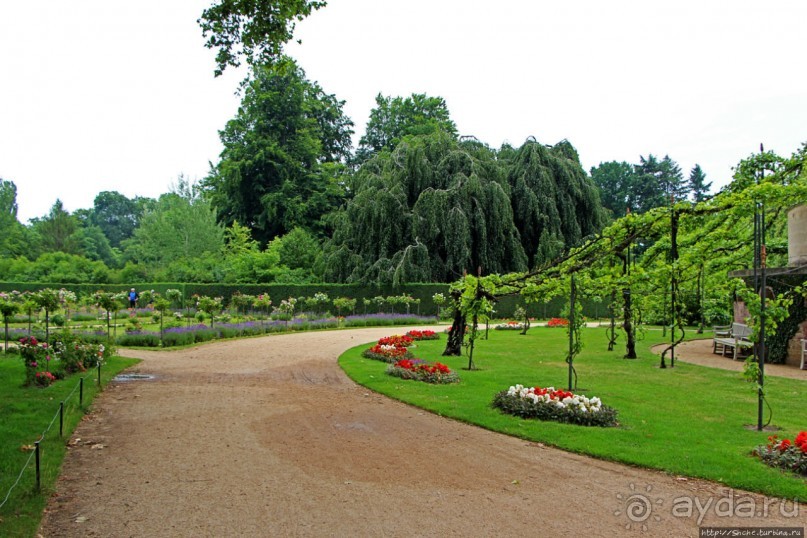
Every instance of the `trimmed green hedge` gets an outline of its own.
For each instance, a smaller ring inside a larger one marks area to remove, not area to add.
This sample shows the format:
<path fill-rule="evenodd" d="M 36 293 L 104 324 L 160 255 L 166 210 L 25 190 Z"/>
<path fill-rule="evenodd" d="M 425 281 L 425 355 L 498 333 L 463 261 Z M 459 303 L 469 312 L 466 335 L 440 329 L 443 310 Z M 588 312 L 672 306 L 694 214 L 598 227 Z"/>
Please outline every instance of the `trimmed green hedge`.
<path fill-rule="evenodd" d="M 371 299 L 377 296 L 389 296 L 407 294 L 421 300 L 420 315 L 436 315 L 436 307 L 431 298 L 437 292 L 448 293 L 449 284 L 413 284 L 395 288 L 391 286 L 372 286 L 349 284 L 209 284 L 193 283 L 141 283 L 129 285 L 113 284 L 89 284 L 0 282 L 0 291 L 35 291 L 43 288 L 68 289 L 80 296 L 90 295 L 101 289 L 108 292 L 128 291 L 133 286 L 139 291 L 152 290 L 162 294 L 169 289 L 179 289 L 187 299 L 195 294 L 213 297 L 223 297 L 228 305 L 231 296 L 236 292 L 249 295 L 269 294 L 274 304 L 279 304 L 281 300 L 290 297 L 310 297 L 319 292 L 325 293 L 332 299 L 339 297 L 357 298 L 356 313 L 364 313 L 363 298 Z M 413 304 L 410 312 L 417 313 L 419 308 Z M 397 306 L 396 311 L 400 313 L 403 307 Z M 376 307 L 372 306 L 368 311 L 375 312 Z"/>
<path fill-rule="evenodd" d="M 58 289 L 63 288 L 73 291 L 80 296 L 90 295 L 101 289 L 110 292 L 128 291 L 133 285 L 138 291 L 153 290 L 163 295 L 167 289 L 179 289 L 186 298 L 195 294 L 213 297 L 223 297 L 228 305 L 231 296 L 237 291 L 243 294 L 254 295 L 268 293 L 274 304 L 279 304 L 280 300 L 290 297 L 310 297 L 319 292 L 325 293 L 332 299 L 339 297 L 357 298 L 356 313 L 364 313 L 363 298 L 371 299 L 377 296 L 396 296 L 404 293 L 422 301 L 419 307 L 419 315 L 436 315 L 437 311 L 431 297 L 436 293 L 448 294 L 449 284 L 433 283 L 410 284 L 399 287 L 349 284 L 228 284 L 174 283 L 142 283 L 129 285 L 113 284 L 89 284 L 0 282 L 0 291 L 35 291 L 46 287 Z M 559 316 L 568 299 L 558 297 L 545 304 L 531 304 L 526 307 L 530 317 L 546 319 Z M 511 318 L 515 309 L 523 301 L 517 296 L 501 297 L 495 308 L 495 318 Z M 607 317 L 606 304 L 583 300 L 583 314 L 593 319 Z M 413 305 L 410 313 L 418 313 L 418 305 Z M 368 308 L 368 312 L 376 312 L 374 305 Z M 397 305 L 396 312 L 401 313 L 402 307 Z"/>

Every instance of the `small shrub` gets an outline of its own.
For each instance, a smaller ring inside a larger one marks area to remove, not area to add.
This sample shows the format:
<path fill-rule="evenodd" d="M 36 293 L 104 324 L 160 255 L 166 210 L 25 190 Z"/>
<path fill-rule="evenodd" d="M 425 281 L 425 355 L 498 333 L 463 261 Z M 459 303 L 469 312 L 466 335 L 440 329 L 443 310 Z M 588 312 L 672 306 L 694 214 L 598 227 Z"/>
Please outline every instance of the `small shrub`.
<path fill-rule="evenodd" d="M 45 387 L 52 385 L 51 384 L 56 381 L 56 377 L 50 372 L 46 371 L 40 371 L 35 373 L 35 385 Z"/>

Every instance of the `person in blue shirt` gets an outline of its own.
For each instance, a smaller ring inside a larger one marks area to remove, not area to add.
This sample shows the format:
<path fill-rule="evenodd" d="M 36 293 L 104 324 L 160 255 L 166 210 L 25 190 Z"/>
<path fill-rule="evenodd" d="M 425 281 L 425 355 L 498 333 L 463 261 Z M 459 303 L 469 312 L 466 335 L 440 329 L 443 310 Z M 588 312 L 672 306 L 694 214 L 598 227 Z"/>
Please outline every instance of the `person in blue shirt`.
<path fill-rule="evenodd" d="M 129 303 L 129 307 L 132 309 L 136 308 L 138 297 L 138 295 L 135 289 L 136 288 L 131 288 L 131 289 L 128 295 Z"/>

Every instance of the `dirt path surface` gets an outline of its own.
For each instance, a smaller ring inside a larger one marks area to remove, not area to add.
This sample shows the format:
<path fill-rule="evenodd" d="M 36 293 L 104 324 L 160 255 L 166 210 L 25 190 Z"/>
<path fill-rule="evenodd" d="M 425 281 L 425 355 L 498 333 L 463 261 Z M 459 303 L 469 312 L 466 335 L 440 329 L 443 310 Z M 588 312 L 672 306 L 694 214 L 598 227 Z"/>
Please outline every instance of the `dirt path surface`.
<path fill-rule="evenodd" d="M 805 507 L 731 490 L 715 484 L 671 476 L 580 456 L 448 420 L 372 393 L 350 381 L 339 368 L 335 358 L 347 348 L 391 333 L 389 328 L 303 333 L 214 343 L 180 351 L 157 352 L 125 350 L 123 354 L 144 359 L 132 372 L 155 375 L 155 380 L 111 383 L 73 436 L 57 491 L 47 509 L 40 532 L 44 537 L 417 536 L 698 536 L 698 500 L 704 513 L 700 526 L 805 526 Z M 761 517 L 727 517 L 741 506 L 761 513 Z"/>
<path fill-rule="evenodd" d="M 743 372 L 744 358 L 735 360 L 730 356 L 723 356 L 713 353 L 713 347 L 712 338 L 683 342 L 676 347 L 676 360 L 703 366 Z M 765 364 L 765 376 L 785 377 L 795 379 L 807 380 L 807 370 L 800 370 L 797 365 Z M 659 354 L 668 346 L 665 344 L 652 347 L 653 352 Z M 669 360 L 669 353 L 666 358 Z"/>

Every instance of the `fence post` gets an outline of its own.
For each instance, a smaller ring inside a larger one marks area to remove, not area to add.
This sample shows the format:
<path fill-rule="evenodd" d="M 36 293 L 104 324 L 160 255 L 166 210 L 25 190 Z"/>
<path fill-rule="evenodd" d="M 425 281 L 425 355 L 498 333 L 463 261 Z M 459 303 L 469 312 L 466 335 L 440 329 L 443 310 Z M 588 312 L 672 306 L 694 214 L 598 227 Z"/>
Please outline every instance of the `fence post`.
<path fill-rule="evenodd" d="M 98 380 L 98 385 L 100 391 L 101 389 L 101 364 L 99 361 L 97 368 Z"/>
<path fill-rule="evenodd" d="M 35 460 L 36 482 L 36 488 L 38 492 L 41 486 L 40 473 L 40 442 L 38 439 L 35 443 Z"/>
<path fill-rule="evenodd" d="M 60 402 L 59 415 L 59 421 L 60 425 L 59 434 L 60 438 L 63 437 L 64 414 L 64 413 L 64 401 Z"/>
<path fill-rule="evenodd" d="M 80 407 L 83 406 L 83 402 L 84 382 L 84 377 L 80 378 L 79 397 Z"/>

